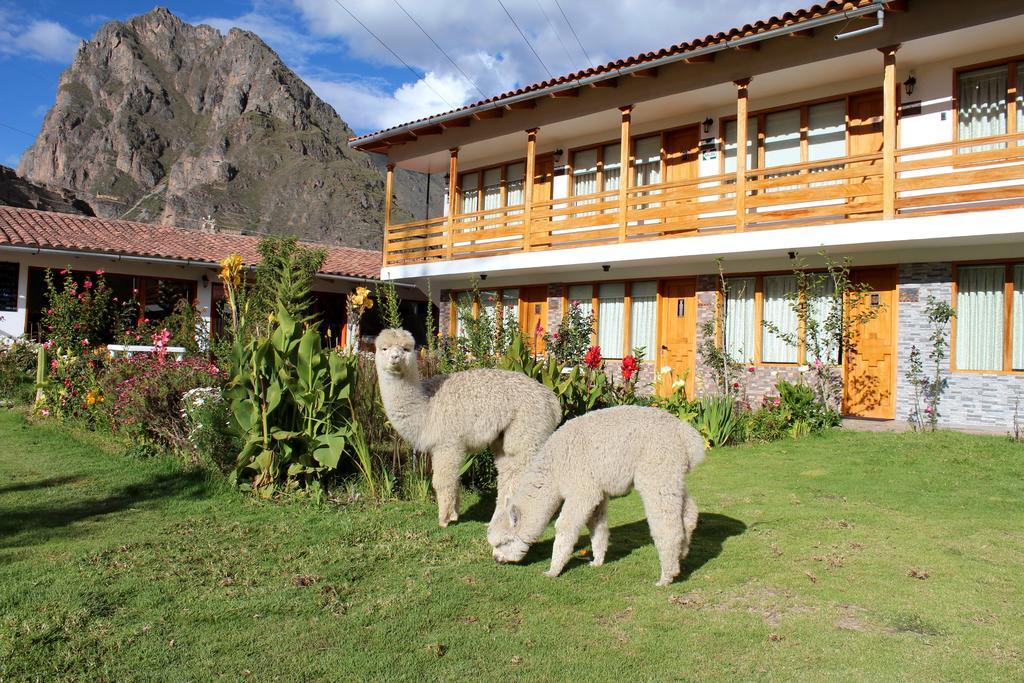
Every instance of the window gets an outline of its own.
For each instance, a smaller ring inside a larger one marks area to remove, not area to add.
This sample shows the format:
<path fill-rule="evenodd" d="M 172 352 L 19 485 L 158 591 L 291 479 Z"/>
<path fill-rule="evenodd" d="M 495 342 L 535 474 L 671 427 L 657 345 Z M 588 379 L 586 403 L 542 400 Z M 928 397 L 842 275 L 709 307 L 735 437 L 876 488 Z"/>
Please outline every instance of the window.
<path fill-rule="evenodd" d="M 613 191 L 619 188 L 621 160 L 620 150 L 621 146 L 616 143 L 593 148 L 575 151 L 572 156 L 572 196 L 578 196 L 596 193 Z M 590 199 L 587 203 L 594 201 Z"/>
<path fill-rule="evenodd" d="M 631 283 L 630 302 L 630 349 L 642 348 L 644 359 L 653 359 L 656 351 L 657 297 L 657 281 L 645 281 Z"/>
<path fill-rule="evenodd" d="M 637 139 L 634 143 L 634 179 L 636 187 L 660 183 L 661 169 L 661 135 Z"/>
<path fill-rule="evenodd" d="M 18 286 L 19 272 L 20 268 L 18 262 L 0 262 L 0 311 L 17 311 Z"/>
<path fill-rule="evenodd" d="M 525 162 L 517 162 L 482 170 L 460 174 L 458 212 L 462 214 L 473 213 L 480 210 L 486 211 L 521 205 L 524 201 Z"/>
<path fill-rule="evenodd" d="M 768 168 L 799 163 L 801 159 L 801 129 L 800 122 L 801 112 L 799 108 L 772 113 L 765 115 L 764 162 L 764 167 Z"/>
<path fill-rule="evenodd" d="M 737 133 L 737 120 L 725 121 L 724 128 L 724 138 L 723 173 L 736 173 Z M 748 118 L 748 133 L 746 169 L 755 168 L 757 164 L 757 145 L 758 117 Z"/>
<path fill-rule="evenodd" d="M 798 284 L 795 275 L 767 275 L 755 277 L 735 277 L 726 279 L 727 293 L 724 299 L 726 319 L 724 334 L 725 348 L 734 360 L 745 363 L 790 364 L 812 362 L 811 354 L 816 351 L 802 344 L 795 345 L 786 341 L 785 337 L 800 339 L 803 334 L 798 316 L 792 307 L 793 297 L 797 294 Z M 831 345 L 824 337 L 824 323 L 831 312 L 835 285 L 829 278 L 814 290 L 806 292 L 810 318 L 818 324 L 819 342 L 825 346 L 817 350 L 825 361 L 839 362 L 839 349 Z M 770 323 L 777 329 L 778 335 L 764 324 Z"/>
<path fill-rule="evenodd" d="M 841 157 L 845 156 L 847 151 L 846 136 L 846 109 L 845 102 L 841 100 L 814 105 L 808 107 L 808 125 L 807 138 L 808 142 L 807 161 L 813 161 Z"/>
<path fill-rule="evenodd" d="M 604 357 L 611 359 L 621 358 L 636 348 L 644 348 L 644 361 L 654 361 L 657 351 L 657 281 L 639 281 L 635 282 L 610 282 L 595 284 L 574 284 L 567 287 L 565 307 L 576 303 L 583 314 L 591 316 L 595 324 L 594 343 L 600 347 Z"/>
<path fill-rule="evenodd" d="M 724 305 L 726 321 L 724 333 L 724 342 L 726 350 L 732 358 L 742 362 L 754 362 L 755 300 L 756 279 L 751 277 L 726 279 L 727 289 Z"/>
<path fill-rule="evenodd" d="M 573 153 L 573 196 L 592 194 L 598 191 L 598 149 L 590 149 Z"/>
<path fill-rule="evenodd" d="M 840 158 L 847 155 L 846 98 L 813 104 L 807 104 L 781 110 L 752 114 L 748 120 L 747 169 L 769 168 Z M 722 173 L 734 173 L 736 168 L 737 127 L 735 119 L 723 121 L 723 138 Z M 763 136 L 759 138 L 759 131 L 763 131 Z"/>
<path fill-rule="evenodd" d="M 995 371 L 1024 371 L 1024 263 L 1012 264 L 968 265 L 956 267 L 956 293 L 954 302 L 957 313 L 953 323 L 955 331 L 954 354 L 956 370 Z"/>
<path fill-rule="evenodd" d="M 999 66 L 958 73 L 958 135 L 960 140 L 969 140 L 1006 134 L 1008 130 L 1007 121 L 1007 99 L 1009 68 L 1008 64 Z M 980 152 L 984 147 L 975 149 Z"/>
<path fill-rule="evenodd" d="M 465 316 L 469 315 L 476 321 L 482 314 L 489 316 L 495 326 L 510 324 L 517 328 L 519 323 L 519 288 L 506 288 L 505 289 L 481 290 L 477 292 L 478 298 L 474 300 L 472 291 L 464 291 L 454 294 L 455 302 L 455 308 L 451 313 L 449 332 L 455 336 L 466 336 Z"/>
<path fill-rule="evenodd" d="M 773 325 L 781 335 L 794 335 L 798 333 L 799 322 L 796 313 L 790 303 L 797 289 L 795 275 L 780 275 L 778 276 L 764 276 L 763 281 L 763 321 Z M 762 346 L 761 361 L 767 363 L 797 363 L 797 347 L 785 341 L 784 338 L 762 325 Z"/>

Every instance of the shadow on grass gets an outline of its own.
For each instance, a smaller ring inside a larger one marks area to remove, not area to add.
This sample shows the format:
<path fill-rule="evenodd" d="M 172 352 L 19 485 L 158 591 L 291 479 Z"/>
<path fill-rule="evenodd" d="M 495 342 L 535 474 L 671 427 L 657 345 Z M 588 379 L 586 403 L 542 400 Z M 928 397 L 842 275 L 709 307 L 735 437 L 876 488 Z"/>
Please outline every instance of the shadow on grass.
<path fill-rule="evenodd" d="M 742 535 L 748 529 L 744 522 L 725 515 L 701 512 L 688 555 L 681 566 L 681 574 L 678 580 L 683 580 L 721 554 L 725 541 L 731 537 Z M 653 544 L 647 520 L 643 519 L 611 528 L 609 546 L 605 562 L 607 564 L 623 559 L 639 548 Z M 553 539 L 548 539 L 532 546 L 522 564 L 546 563 L 550 561 Z M 575 556 L 563 570 L 563 574 L 586 565 L 587 561 Z M 587 547 L 588 541 L 581 539 L 576 548 Z"/>
<path fill-rule="evenodd" d="M 63 476 L 9 485 L 0 487 L 0 495 L 52 487 L 84 481 L 87 478 L 83 476 Z"/>
<path fill-rule="evenodd" d="M 25 505 L 8 503 L 0 507 L 0 547 L 8 548 L 43 543 L 55 537 L 71 535 L 82 532 L 73 528 L 74 524 L 139 507 L 144 507 L 163 500 L 174 498 L 199 498 L 209 493 L 207 475 L 201 471 L 160 474 L 139 482 L 114 489 L 104 496 L 85 498 L 80 497 L 80 491 L 61 491 L 59 487 L 73 483 L 76 478 L 70 477 L 38 481 L 36 486 L 23 483 L 21 491 L 44 486 L 50 487 L 54 496 L 74 496 L 73 500 Z"/>

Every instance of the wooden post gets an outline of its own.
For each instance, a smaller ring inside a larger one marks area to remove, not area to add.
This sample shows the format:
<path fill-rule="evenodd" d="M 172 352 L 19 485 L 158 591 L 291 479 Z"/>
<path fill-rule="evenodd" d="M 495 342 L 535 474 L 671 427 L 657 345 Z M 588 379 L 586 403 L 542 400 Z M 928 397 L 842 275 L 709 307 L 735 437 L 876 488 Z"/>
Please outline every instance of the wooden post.
<path fill-rule="evenodd" d="M 627 214 L 627 199 L 631 176 L 630 170 L 631 142 L 630 132 L 632 105 L 620 106 L 621 115 L 619 188 L 618 205 L 619 233 L 618 242 L 626 242 Z"/>
<path fill-rule="evenodd" d="M 395 163 L 388 161 L 386 168 L 385 190 L 384 221 L 383 258 L 385 265 L 389 265 L 388 256 L 388 251 L 391 213 L 392 211 L 392 199 Z"/>
<path fill-rule="evenodd" d="M 882 191 L 882 219 L 894 219 L 896 214 L 895 207 L 896 193 L 895 189 L 896 175 L 895 171 L 897 138 L 897 104 L 898 96 L 895 68 L 897 51 L 901 45 L 893 45 L 878 49 L 884 55 L 883 108 L 883 142 L 882 165 L 883 174 Z"/>
<path fill-rule="evenodd" d="M 458 204 L 457 188 L 458 186 L 458 154 L 459 148 L 450 148 L 448 200 L 447 233 L 447 259 L 453 258 L 455 215 Z"/>
<path fill-rule="evenodd" d="M 736 191 L 735 196 L 736 226 L 737 232 L 745 229 L 746 215 L 746 184 L 747 162 L 748 128 L 748 88 L 752 78 L 746 78 L 734 81 L 737 88 L 737 117 L 736 124 L 737 128 L 736 143 Z"/>
<path fill-rule="evenodd" d="M 527 129 L 527 151 L 524 176 L 524 213 L 523 242 L 522 247 L 523 251 L 530 251 L 532 238 L 532 215 L 533 193 L 536 169 L 536 141 L 539 128 Z"/>

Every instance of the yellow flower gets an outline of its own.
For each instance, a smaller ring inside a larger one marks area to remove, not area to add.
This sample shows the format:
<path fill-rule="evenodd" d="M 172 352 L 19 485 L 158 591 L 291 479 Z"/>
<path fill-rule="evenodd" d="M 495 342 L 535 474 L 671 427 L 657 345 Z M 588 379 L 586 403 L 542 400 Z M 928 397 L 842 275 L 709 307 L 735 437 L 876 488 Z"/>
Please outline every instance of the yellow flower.
<path fill-rule="evenodd" d="M 351 296 L 351 302 L 354 307 L 361 307 L 364 303 L 364 295 L 355 294 Z"/>
<path fill-rule="evenodd" d="M 369 289 L 365 287 L 356 287 L 356 294 L 361 297 L 365 297 L 369 295 Z"/>
<path fill-rule="evenodd" d="M 232 285 L 238 285 L 241 281 L 241 272 L 243 265 L 242 258 L 236 254 L 232 254 L 220 261 L 221 268 L 220 275 L 221 280 Z"/>
<path fill-rule="evenodd" d="M 373 308 L 373 300 L 369 298 L 368 297 L 365 301 L 365 308 L 368 310 Z"/>
<path fill-rule="evenodd" d="M 95 389 L 90 389 L 86 396 L 86 403 L 88 406 L 92 406 L 98 403 L 101 403 L 105 400 L 103 396 L 99 391 Z"/>

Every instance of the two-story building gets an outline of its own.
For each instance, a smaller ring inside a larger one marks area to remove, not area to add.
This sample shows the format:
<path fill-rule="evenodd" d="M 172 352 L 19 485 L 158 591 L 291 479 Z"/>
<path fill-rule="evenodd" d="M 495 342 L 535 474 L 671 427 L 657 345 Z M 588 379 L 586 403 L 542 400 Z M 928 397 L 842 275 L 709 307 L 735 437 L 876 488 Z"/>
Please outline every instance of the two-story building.
<path fill-rule="evenodd" d="M 1024 380 L 1024 12 L 1019 0 L 981 0 L 968 4 L 947 0 L 830 2 L 518 89 L 471 105 L 352 140 L 352 147 L 387 154 L 393 167 L 447 175 L 449 192 L 444 215 L 398 224 L 385 220 L 384 277 L 441 291 L 444 324 L 456 332 L 448 301 L 477 278 L 501 315 L 516 320 L 525 332 L 556 326 L 569 301 L 577 301 L 596 317 L 596 341 L 609 359 L 643 346 L 653 369 L 667 365 L 694 378 L 704 372 L 697 352 L 702 327 L 720 295 L 715 258 L 721 258 L 728 275 L 726 347 L 749 366 L 755 396 L 809 361 L 803 349 L 785 343 L 762 323 L 793 332 L 798 323 L 785 301 L 794 288 L 793 263 L 802 258 L 820 266 L 820 252 L 853 259 L 856 280 L 870 286 L 879 314 L 858 333 L 862 343 L 843 352 L 844 410 L 850 416 L 905 420 L 913 395 L 905 378 L 911 347 L 929 347 L 925 307 L 930 296 L 956 307 L 943 416 L 946 424 L 1009 427 Z"/>

